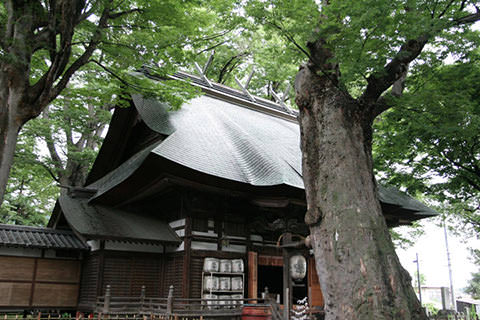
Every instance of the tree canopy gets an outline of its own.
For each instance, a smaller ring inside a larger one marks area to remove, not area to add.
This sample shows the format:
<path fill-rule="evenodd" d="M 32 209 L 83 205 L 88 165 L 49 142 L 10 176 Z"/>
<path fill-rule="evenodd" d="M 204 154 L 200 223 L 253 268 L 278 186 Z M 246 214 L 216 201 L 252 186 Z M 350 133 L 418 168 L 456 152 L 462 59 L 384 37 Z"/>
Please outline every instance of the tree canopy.
<path fill-rule="evenodd" d="M 480 66 L 477 53 L 474 53 L 452 64 L 425 70 L 410 79 L 407 83 L 407 89 L 402 100 L 398 101 L 395 108 L 387 112 L 376 122 L 375 159 L 378 170 L 389 184 L 406 187 L 411 194 L 421 193 L 443 205 L 442 209 L 458 216 L 475 228 L 476 232 L 480 231 L 480 135 L 480 102 L 479 98 Z"/>
<path fill-rule="evenodd" d="M 133 91 L 155 96 L 170 103 L 174 107 L 178 107 L 191 92 L 185 85 L 165 78 L 177 68 L 188 63 L 195 55 L 198 48 L 225 35 L 230 28 L 236 25 L 236 18 L 232 13 L 233 3 L 224 1 L 163 1 L 69 0 L 61 1 L 21 0 L 8 0 L 0 2 L 0 191 L 0 204 L 3 199 L 4 191 L 12 161 L 19 130 L 30 120 L 39 116 L 42 111 L 60 95 L 67 85 L 79 71 L 94 73 L 117 86 L 117 92 L 114 98 L 121 99 L 123 94 Z M 133 72 L 146 65 L 157 77 L 166 79 L 162 84 L 138 77 Z"/>

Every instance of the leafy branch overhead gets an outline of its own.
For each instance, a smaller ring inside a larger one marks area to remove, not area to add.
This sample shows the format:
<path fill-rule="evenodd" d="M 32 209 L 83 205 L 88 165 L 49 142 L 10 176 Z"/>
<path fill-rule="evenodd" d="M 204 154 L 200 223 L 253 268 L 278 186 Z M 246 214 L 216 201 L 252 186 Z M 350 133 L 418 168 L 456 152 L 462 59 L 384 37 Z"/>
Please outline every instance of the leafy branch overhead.
<path fill-rule="evenodd" d="M 133 91 L 155 96 L 163 101 L 167 101 L 175 108 L 194 93 L 185 86 L 173 81 L 167 81 L 161 84 L 131 74 L 145 65 L 155 72 L 157 78 L 165 77 L 181 65 L 185 66 L 195 55 L 196 50 L 218 36 L 220 37 L 237 22 L 231 13 L 234 3 L 210 3 L 168 1 L 71 0 L 44 1 L 34 0 L 7 0 L 0 3 L 0 180 L 0 198 L 1 202 L 13 157 L 18 132 L 25 123 L 37 116 L 58 97 L 79 71 L 95 73 L 100 77 L 105 77 L 117 85 L 117 93 L 112 97 L 120 102 L 123 95 Z M 226 12 L 219 17 L 215 12 L 218 7 Z"/>
<path fill-rule="evenodd" d="M 377 137 L 374 145 L 378 172 L 382 173 L 389 184 L 404 186 L 412 193 L 425 193 L 444 206 L 446 210 L 458 214 L 478 232 L 480 228 L 480 157 L 480 105 L 478 88 L 480 69 L 478 54 L 472 54 L 467 61 L 428 70 L 421 70 L 417 76 L 410 79 L 407 85 L 407 91 L 402 100 L 398 102 L 396 108 L 384 114 L 375 124 Z"/>

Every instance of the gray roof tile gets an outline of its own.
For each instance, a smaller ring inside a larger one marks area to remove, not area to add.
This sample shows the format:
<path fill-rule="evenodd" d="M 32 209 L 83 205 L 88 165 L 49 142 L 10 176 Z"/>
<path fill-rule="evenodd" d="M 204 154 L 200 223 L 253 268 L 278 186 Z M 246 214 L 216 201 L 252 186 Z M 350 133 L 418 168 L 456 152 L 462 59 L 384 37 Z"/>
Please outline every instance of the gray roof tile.
<path fill-rule="evenodd" d="M 88 250 L 88 246 L 75 236 L 74 232 L 63 230 L 57 230 L 49 228 L 22 226 L 0 224 L 0 247 L 22 247 L 46 249 L 63 249 L 84 250 Z"/>
<path fill-rule="evenodd" d="M 61 195 L 59 199 L 60 205 L 65 216 L 70 226 L 77 232 L 88 239 L 105 239 L 130 240 L 144 242 L 148 242 L 171 243 L 178 244 L 180 239 L 167 223 L 149 215 L 138 214 L 112 208 L 88 204 L 88 199 L 82 198 L 73 198 L 67 195 Z"/>
<path fill-rule="evenodd" d="M 167 112 L 168 106 L 163 103 L 134 94 L 132 99 L 137 110 L 148 127 L 152 130 L 169 137 L 139 152 L 116 169 L 90 186 L 99 189 L 94 198 L 110 190 L 123 181 L 142 165 L 149 153 L 162 157 L 194 170 L 218 177 L 257 186 L 287 185 L 304 189 L 302 174 L 302 156 L 300 148 L 300 132 L 298 122 L 294 116 L 288 113 L 280 106 L 264 99 L 258 99 L 259 103 L 252 105 L 244 94 L 222 85 L 214 84 L 215 94 L 198 77 L 176 74 L 177 78 L 188 78 L 203 89 L 207 94 L 193 99 L 185 103 L 180 110 Z M 395 189 L 379 186 L 379 198 L 382 203 L 398 206 L 407 211 L 412 211 L 417 217 L 437 215 L 434 211 L 418 201 Z"/>

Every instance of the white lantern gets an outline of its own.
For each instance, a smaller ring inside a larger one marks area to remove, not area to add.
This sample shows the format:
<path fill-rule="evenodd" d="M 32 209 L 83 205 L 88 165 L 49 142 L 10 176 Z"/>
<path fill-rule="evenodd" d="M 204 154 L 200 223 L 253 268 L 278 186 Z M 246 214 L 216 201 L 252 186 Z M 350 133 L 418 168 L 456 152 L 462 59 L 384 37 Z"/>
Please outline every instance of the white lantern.
<path fill-rule="evenodd" d="M 301 255 L 295 255 L 290 258 L 290 274 L 293 280 L 300 280 L 306 277 L 307 265 L 305 257 Z"/>

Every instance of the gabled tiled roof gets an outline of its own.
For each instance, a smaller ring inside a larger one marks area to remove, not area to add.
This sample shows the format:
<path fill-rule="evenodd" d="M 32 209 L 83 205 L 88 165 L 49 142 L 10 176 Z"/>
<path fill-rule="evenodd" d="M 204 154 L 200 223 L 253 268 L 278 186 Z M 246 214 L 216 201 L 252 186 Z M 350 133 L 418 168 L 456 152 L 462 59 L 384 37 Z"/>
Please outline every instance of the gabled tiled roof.
<path fill-rule="evenodd" d="M 132 102 L 147 127 L 166 137 L 140 151 L 115 169 L 88 186 L 98 192 L 90 199 L 95 199 L 109 192 L 114 193 L 116 187 L 135 173 L 147 159 L 163 158 L 185 167 L 208 175 L 257 187 L 264 187 L 284 185 L 300 189 L 304 189 L 302 173 L 302 154 L 300 148 L 300 132 L 296 112 L 266 99 L 255 97 L 253 102 L 244 92 L 212 82 L 208 83 L 199 77 L 180 72 L 171 77 L 180 80 L 185 80 L 200 88 L 204 94 L 184 103 L 179 110 L 170 111 L 168 105 L 159 101 L 139 95 L 132 95 Z M 384 213 L 409 220 L 413 220 L 436 215 L 435 211 L 396 189 L 379 186 L 379 198 L 383 206 L 393 211 Z"/>
<path fill-rule="evenodd" d="M 0 224 L 0 247 L 21 247 L 28 248 L 51 249 L 63 249 L 84 250 L 88 250 L 88 246 L 75 236 L 73 232 L 64 230 L 57 230 L 49 228 L 22 226 Z"/>
<path fill-rule="evenodd" d="M 59 202 L 66 219 L 73 229 L 87 239 L 129 240 L 139 242 L 177 244 L 182 241 L 166 222 L 149 215 L 133 213 L 109 207 L 90 205 L 88 203 L 88 198 L 73 198 L 66 194 L 60 196 Z"/>

